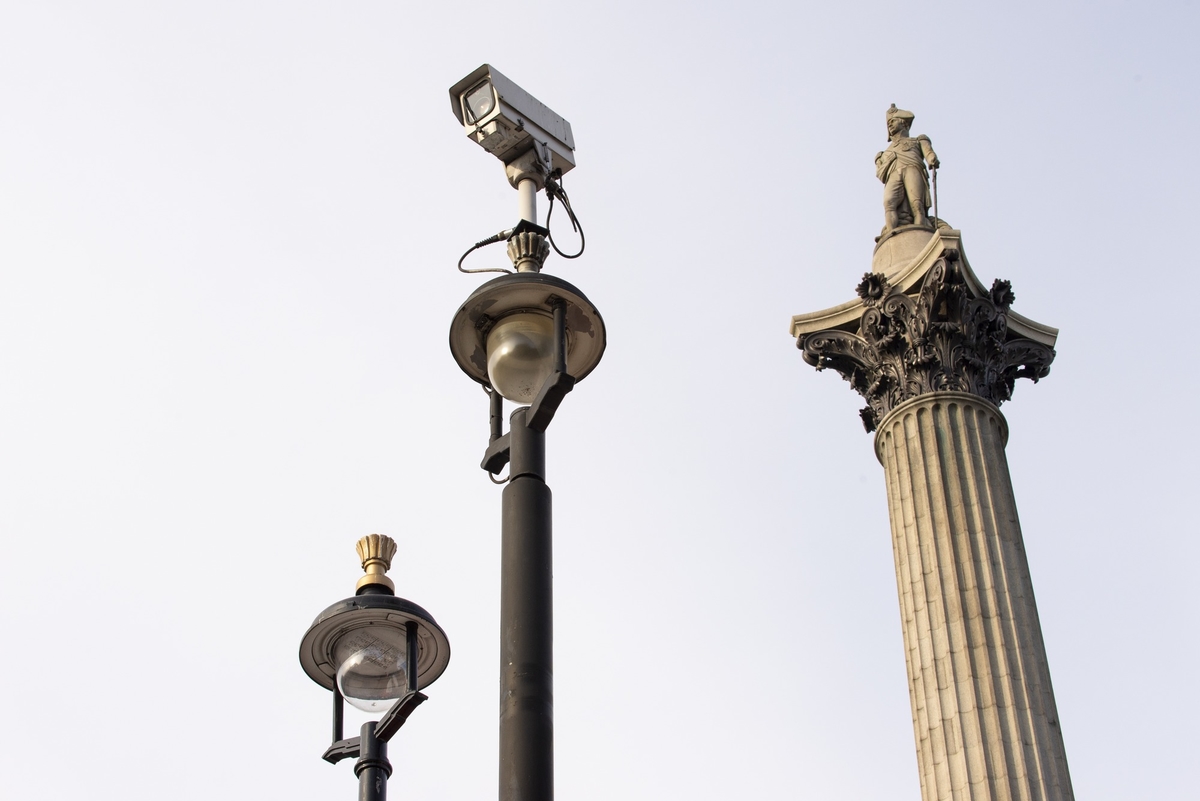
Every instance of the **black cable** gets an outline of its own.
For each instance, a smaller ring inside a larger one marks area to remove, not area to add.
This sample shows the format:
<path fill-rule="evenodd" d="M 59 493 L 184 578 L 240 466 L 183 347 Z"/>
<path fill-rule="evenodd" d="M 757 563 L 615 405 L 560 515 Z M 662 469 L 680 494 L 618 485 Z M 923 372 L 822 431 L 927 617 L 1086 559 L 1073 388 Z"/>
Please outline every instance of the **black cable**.
<path fill-rule="evenodd" d="M 553 212 L 555 198 L 559 199 L 566 210 L 574 230 L 579 234 L 581 240 L 579 252 L 569 255 L 560 250 L 554 241 L 552 231 L 548 235 L 549 241 L 556 253 L 562 257 L 568 259 L 578 258 L 584 251 L 586 242 L 583 230 L 571 206 L 568 196 L 559 182 L 562 178 L 561 171 L 557 171 L 545 180 L 545 190 L 549 200 L 549 206 L 546 221 L 546 228 L 550 232 L 550 219 Z"/>
<path fill-rule="evenodd" d="M 476 243 L 463 254 L 458 263 L 458 270 L 464 273 L 472 273 L 493 272 L 512 273 L 513 270 L 502 268 L 490 268 L 464 269 L 462 265 L 465 260 L 472 252 L 485 246 L 506 240 L 512 236 L 514 229 L 507 229 Z"/>

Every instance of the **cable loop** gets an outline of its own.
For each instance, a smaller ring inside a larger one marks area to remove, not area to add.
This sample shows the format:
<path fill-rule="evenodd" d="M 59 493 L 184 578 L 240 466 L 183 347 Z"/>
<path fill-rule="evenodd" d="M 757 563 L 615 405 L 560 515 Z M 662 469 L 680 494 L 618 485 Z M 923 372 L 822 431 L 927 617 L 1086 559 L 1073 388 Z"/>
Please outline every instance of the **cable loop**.
<path fill-rule="evenodd" d="M 512 274 L 514 270 L 503 268 L 485 268 L 467 269 L 463 267 L 463 262 L 472 252 L 485 246 L 506 240 L 512 235 L 514 229 L 508 229 L 476 243 L 464 253 L 458 262 L 458 271 L 469 274 L 473 273 L 496 272 L 507 273 Z"/>
<path fill-rule="evenodd" d="M 556 170 L 545 180 L 545 190 L 549 200 L 549 206 L 546 221 L 546 229 L 550 231 L 550 221 L 554 208 L 554 203 L 556 198 L 561 202 L 568 214 L 574 231 L 578 233 L 581 239 L 579 252 L 571 255 L 564 253 L 555 242 L 551 231 L 548 238 L 551 245 L 558 255 L 567 259 L 575 259 L 583 254 L 586 243 L 584 232 L 572 208 L 567 194 L 561 185 L 562 174 L 560 170 Z"/>

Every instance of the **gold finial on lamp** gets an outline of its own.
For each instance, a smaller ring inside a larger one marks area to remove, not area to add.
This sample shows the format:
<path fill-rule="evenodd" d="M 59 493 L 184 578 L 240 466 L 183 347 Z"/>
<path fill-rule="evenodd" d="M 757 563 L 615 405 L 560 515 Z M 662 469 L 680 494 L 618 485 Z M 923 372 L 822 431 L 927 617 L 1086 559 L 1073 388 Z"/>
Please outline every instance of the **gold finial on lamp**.
<path fill-rule="evenodd" d="M 364 587 L 375 584 L 381 584 L 394 594 L 395 586 L 391 579 L 385 575 L 391 566 L 391 561 L 397 550 L 397 546 L 394 540 L 388 536 L 377 534 L 371 534 L 358 539 L 356 547 L 365 575 L 359 579 L 356 585 L 356 592 L 361 591 Z"/>

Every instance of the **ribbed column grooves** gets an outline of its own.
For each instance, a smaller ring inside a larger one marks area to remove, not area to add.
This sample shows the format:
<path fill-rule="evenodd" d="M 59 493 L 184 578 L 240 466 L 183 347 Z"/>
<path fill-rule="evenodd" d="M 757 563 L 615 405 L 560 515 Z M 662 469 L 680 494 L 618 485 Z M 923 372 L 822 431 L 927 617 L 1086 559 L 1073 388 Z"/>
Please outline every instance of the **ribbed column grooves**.
<path fill-rule="evenodd" d="M 1073 795 L 1005 453 L 1006 425 L 998 409 L 988 402 L 966 393 L 942 392 L 921 396 L 898 407 L 881 422 L 875 443 L 885 471 L 923 801 L 949 799 L 979 801 L 1072 801 Z"/>

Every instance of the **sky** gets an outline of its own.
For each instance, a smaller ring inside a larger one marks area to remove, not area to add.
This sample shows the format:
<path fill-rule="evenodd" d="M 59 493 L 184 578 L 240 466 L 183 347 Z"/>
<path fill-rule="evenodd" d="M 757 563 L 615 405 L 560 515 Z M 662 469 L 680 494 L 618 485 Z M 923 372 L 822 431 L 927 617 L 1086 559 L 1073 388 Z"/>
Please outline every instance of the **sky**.
<path fill-rule="evenodd" d="M 886 145 L 886 107 L 909 108 L 939 154 L 939 205 L 982 281 L 1011 280 L 1019 314 L 1061 330 L 1051 375 L 1002 406 L 1011 430 L 1007 451 L 1076 795 L 1094 801 L 1191 796 L 1197 749 L 1196 432 L 1185 403 L 1200 392 L 1188 303 L 1198 203 L 1192 170 L 1197 112 L 1196 3 L 661 3 L 144 2 L 6 2 L 0 6 L 0 651 L 5 725 L 0 728 L 0 789 L 7 800 L 57 796 L 88 799 L 353 798 L 351 764 L 327 765 L 329 694 L 305 677 L 296 658 L 302 634 L 325 606 L 354 593 L 357 537 L 377 531 L 397 539 L 396 590 L 434 615 L 453 646 L 449 667 L 391 745 L 393 798 L 476 800 L 496 794 L 500 491 L 477 466 L 487 443 L 487 399 L 448 354 L 450 318 L 481 280 L 454 269 L 469 245 L 516 222 L 516 197 L 498 161 L 468 140 L 450 111 L 448 87 L 487 61 L 572 123 L 578 166 L 563 181 L 588 237 L 584 257 L 545 266 L 589 295 L 608 326 L 605 358 L 563 403 L 547 436 L 548 481 L 554 492 L 556 788 L 561 799 L 920 799 L 883 475 L 857 414 L 862 402 L 837 375 L 805 366 L 788 331 L 791 316 L 851 300 L 883 221 L 873 156 Z M 473 255 L 468 266 L 506 266 L 498 245 Z M 551 223 L 565 249 L 575 240 L 557 212 Z"/>

